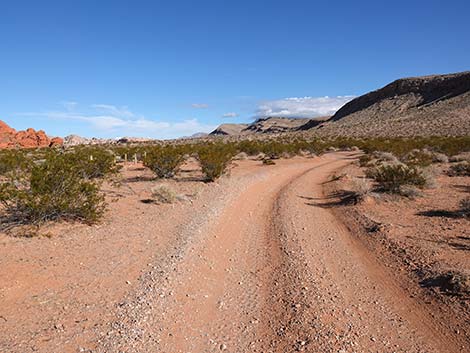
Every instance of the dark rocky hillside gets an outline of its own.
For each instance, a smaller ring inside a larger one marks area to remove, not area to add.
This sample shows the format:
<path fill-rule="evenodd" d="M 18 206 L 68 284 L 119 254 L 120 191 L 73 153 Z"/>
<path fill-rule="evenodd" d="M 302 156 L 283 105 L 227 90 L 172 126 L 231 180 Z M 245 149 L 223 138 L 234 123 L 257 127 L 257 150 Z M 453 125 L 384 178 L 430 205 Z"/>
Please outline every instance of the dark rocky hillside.
<path fill-rule="evenodd" d="M 359 97 L 346 104 L 325 124 L 315 127 L 311 130 L 321 135 L 366 136 L 427 136 L 431 135 L 448 136 L 470 135 L 470 72 L 463 72 L 454 74 L 429 76 L 399 79 L 382 88 Z"/>

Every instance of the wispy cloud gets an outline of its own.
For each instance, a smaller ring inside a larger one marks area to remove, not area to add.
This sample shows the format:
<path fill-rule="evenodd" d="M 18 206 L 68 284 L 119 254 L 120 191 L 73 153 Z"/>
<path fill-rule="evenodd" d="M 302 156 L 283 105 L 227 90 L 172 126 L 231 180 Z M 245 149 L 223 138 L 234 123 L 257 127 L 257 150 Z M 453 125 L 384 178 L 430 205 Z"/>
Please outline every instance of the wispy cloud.
<path fill-rule="evenodd" d="M 203 123 L 193 118 L 180 121 L 164 121 L 146 118 L 133 112 L 126 107 L 117 107 L 112 105 L 102 104 L 94 104 L 82 110 L 77 109 L 79 104 L 76 104 L 67 106 L 62 104 L 65 109 L 58 111 L 32 112 L 24 113 L 16 113 L 20 116 L 44 118 L 50 120 L 74 121 L 83 123 L 90 133 L 97 137 L 120 137 L 124 136 L 145 137 L 165 139 L 166 138 L 173 138 L 190 135 L 200 132 L 211 132 L 216 126 Z"/>
<path fill-rule="evenodd" d="M 346 103 L 354 98 L 354 96 L 344 96 L 330 97 L 326 96 L 324 97 L 295 97 L 276 100 L 265 101 L 260 104 L 259 105 L 256 111 L 256 117 L 290 117 L 307 118 L 332 115 L 333 114 Z"/>
<path fill-rule="evenodd" d="M 238 114 L 234 112 L 228 112 L 230 113 L 226 113 L 221 116 L 224 118 L 233 118 L 238 117 Z"/>
<path fill-rule="evenodd" d="M 209 105 L 204 103 L 193 103 L 191 106 L 196 109 L 205 109 L 209 108 Z"/>

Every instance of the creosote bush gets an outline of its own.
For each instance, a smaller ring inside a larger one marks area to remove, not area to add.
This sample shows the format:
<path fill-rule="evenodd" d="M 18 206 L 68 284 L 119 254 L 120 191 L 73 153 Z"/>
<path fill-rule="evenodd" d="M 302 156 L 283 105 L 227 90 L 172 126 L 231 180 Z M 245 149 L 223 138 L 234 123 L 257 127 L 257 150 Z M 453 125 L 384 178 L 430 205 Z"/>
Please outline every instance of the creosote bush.
<path fill-rule="evenodd" d="M 415 186 L 420 188 L 424 187 L 426 183 L 426 179 L 423 175 L 420 169 L 415 166 L 408 166 L 403 164 L 389 165 L 384 164 L 366 170 L 366 176 L 373 179 L 378 183 L 379 187 L 382 191 L 399 194 L 400 192 L 400 187 L 406 185 L 411 186 Z"/>
<path fill-rule="evenodd" d="M 120 170 L 120 166 L 116 164 L 115 157 L 113 152 L 102 147 L 76 147 L 74 150 L 65 154 L 66 158 L 68 158 L 70 163 L 75 165 L 75 167 L 82 175 L 86 179 L 93 179 L 102 178 L 107 176 L 114 175 Z"/>
<path fill-rule="evenodd" d="M 48 153 L 45 159 L 39 163 L 35 163 L 30 170 L 25 169 L 17 171 L 9 176 L 0 186 L 0 201 L 3 205 L 2 216 L 4 225 L 9 226 L 31 224 L 36 225 L 48 221 L 63 219 L 64 220 L 78 220 L 90 223 L 98 221 L 105 210 L 104 196 L 100 193 L 98 184 L 94 181 L 85 178 L 82 171 L 76 161 L 67 154 L 53 153 Z"/>
<path fill-rule="evenodd" d="M 201 167 L 203 173 L 207 181 L 213 181 L 220 177 L 226 170 L 235 152 L 233 146 L 226 144 L 221 143 L 217 143 L 199 147 L 197 154 Z"/>
<path fill-rule="evenodd" d="M 25 152 L 22 150 L 13 149 L 11 150 L 0 150 L 0 175 L 6 175 L 12 172 L 30 167 L 31 161 L 26 156 Z"/>
<path fill-rule="evenodd" d="M 177 172 L 179 168 L 184 161 L 184 152 L 182 148 L 178 146 L 173 146 L 169 145 L 167 146 L 157 146 L 152 148 L 148 150 L 145 158 L 144 159 L 144 165 L 150 169 L 156 174 L 158 178 L 170 178 L 174 176 Z"/>

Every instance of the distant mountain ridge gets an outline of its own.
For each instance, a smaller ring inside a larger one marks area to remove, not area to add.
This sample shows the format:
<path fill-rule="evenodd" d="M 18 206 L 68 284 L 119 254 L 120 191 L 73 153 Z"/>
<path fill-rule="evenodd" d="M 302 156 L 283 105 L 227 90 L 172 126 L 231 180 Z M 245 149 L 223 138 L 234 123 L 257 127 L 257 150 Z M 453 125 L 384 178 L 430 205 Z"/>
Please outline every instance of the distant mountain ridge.
<path fill-rule="evenodd" d="M 275 117 L 268 117 L 264 118 L 260 118 L 249 124 L 222 124 L 208 135 L 239 135 L 262 134 L 275 134 L 298 131 L 303 129 L 303 126 L 309 124 L 314 125 L 320 123 L 326 119 L 324 118 L 297 118 Z"/>

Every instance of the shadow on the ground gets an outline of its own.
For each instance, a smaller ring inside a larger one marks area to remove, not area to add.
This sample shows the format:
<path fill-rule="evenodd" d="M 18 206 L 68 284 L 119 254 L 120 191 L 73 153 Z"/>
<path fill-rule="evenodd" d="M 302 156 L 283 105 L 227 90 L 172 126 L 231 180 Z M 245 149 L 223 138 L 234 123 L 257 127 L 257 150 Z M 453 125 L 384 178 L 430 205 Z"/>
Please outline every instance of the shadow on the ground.
<path fill-rule="evenodd" d="M 456 272 L 450 271 L 445 273 L 439 274 L 432 276 L 420 281 L 420 285 L 424 288 L 438 288 L 442 292 L 454 296 L 463 296 L 468 297 L 470 293 L 469 282 L 468 276 Z"/>
<path fill-rule="evenodd" d="M 470 251 L 470 243 L 466 244 L 458 241 L 454 241 L 438 240 L 428 239 L 410 236 L 407 236 L 407 238 L 422 241 L 433 243 L 440 245 L 451 247 L 457 250 L 468 251 Z M 469 242 L 470 238 L 468 237 L 461 236 L 457 236 L 456 238 L 464 242 Z"/>
<path fill-rule="evenodd" d="M 438 210 L 433 210 L 423 211 L 416 213 L 416 215 L 421 216 L 432 217 L 451 218 L 455 219 L 459 218 L 463 218 L 465 217 L 463 213 L 458 211 L 441 210 L 437 209 Z"/>
<path fill-rule="evenodd" d="M 304 196 L 298 196 L 301 198 L 310 201 L 305 203 L 306 205 L 319 207 L 324 208 L 332 208 L 338 206 L 344 205 L 357 204 L 358 202 L 357 194 L 350 191 L 342 190 L 333 193 L 325 197 L 320 198 L 316 198 Z"/>
<path fill-rule="evenodd" d="M 124 184 L 125 183 L 129 183 L 144 182 L 153 181 L 157 179 L 155 176 L 134 176 L 136 177 L 131 177 L 123 179 Z"/>

